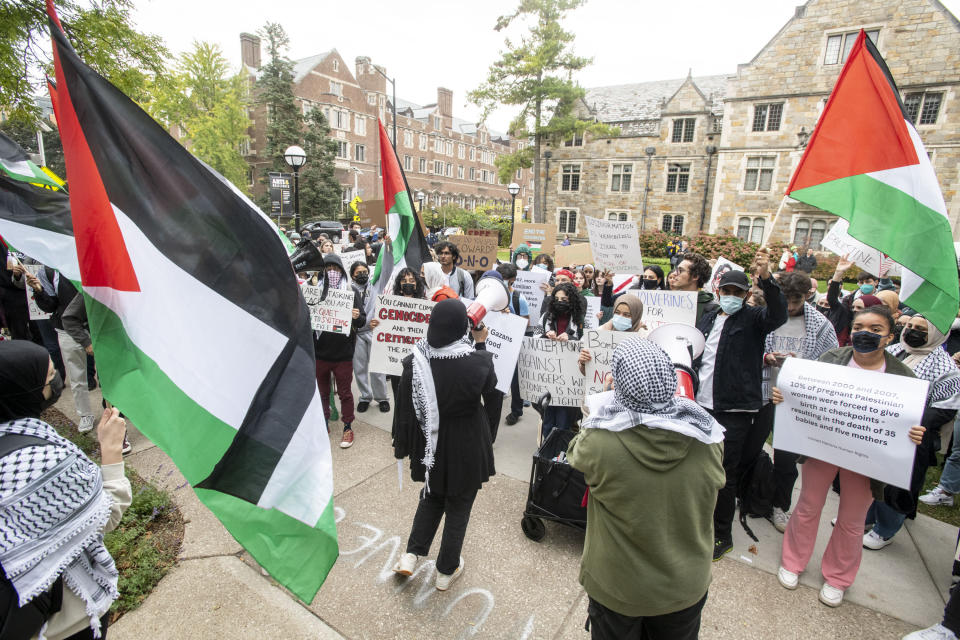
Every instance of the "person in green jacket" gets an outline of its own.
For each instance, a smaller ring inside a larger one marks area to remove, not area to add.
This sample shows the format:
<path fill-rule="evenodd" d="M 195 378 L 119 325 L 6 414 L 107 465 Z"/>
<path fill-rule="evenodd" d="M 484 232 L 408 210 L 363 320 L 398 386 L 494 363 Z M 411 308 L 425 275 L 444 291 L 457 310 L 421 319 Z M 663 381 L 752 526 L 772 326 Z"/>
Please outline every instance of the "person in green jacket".
<path fill-rule="evenodd" d="M 629 340 L 618 346 L 613 353 L 611 401 L 585 420 L 578 435 L 571 442 L 566 455 L 571 465 L 582 472 L 589 489 L 586 536 L 579 579 L 589 597 L 588 624 L 593 640 L 628 638 L 683 640 L 698 638 L 700 619 L 710 582 L 713 547 L 713 514 L 717 492 L 726 482 L 722 465 L 723 429 L 706 411 L 688 399 L 676 397 L 677 379 L 672 361 L 660 347 L 646 340 Z"/>

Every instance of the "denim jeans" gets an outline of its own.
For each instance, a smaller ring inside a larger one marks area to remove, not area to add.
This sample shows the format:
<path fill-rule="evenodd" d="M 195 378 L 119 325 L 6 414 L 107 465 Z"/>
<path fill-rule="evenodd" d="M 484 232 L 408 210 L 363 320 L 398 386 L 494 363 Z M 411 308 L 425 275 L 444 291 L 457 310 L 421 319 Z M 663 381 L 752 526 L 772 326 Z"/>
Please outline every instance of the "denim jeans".
<path fill-rule="evenodd" d="M 953 447 L 949 456 L 946 461 L 944 467 L 939 483 L 942 488 L 949 493 L 954 494 L 960 493 L 960 418 L 954 422 L 953 441 Z"/>
<path fill-rule="evenodd" d="M 548 406 L 543 411 L 541 435 L 542 441 L 545 441 L 550 432 L 555 428 L 567 430 L 571 429 L 576 418 L 576 413 L 577 409 L 575 407 L 555 406 Z"/>
<path fill-rule="evenodd" d="M 898 512 L 883 502 L 874 501 L 870 507 L 867 513 L 865 524 L 874 524 L 873 530 L 880 536 L 885 539 L 890 539 L 900 530 L 906 518 L 906 515 Z"/>

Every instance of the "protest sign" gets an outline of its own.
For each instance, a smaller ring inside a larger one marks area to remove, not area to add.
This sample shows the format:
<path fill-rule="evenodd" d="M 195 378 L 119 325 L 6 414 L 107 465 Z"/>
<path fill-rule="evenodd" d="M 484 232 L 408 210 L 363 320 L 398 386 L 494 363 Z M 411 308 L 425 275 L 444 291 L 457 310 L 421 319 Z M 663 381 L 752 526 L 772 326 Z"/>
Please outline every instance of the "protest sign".
<path fill-rule="evenodd" d="M 548 281 L 551 274 L 547 270 L 533 268 L 529 271 L 519 271 L 513 287 L 515 291 L 523 295 L 528 303 L 529 311 L 529 319 L 531 324 L 537 324 L 540 320 L 540 310 L 545 294 L 540 285 Z"/>
<path fill-rule="evenodd" d="M 629 289 L 626 294 L 637 296 L 643 302 L 643 312 L 642 319 L 645 326 L 651 331 L 662 325 L 678 323 L 692 326 L 696 324 L 697 292 L 693 291 L 681 291 Z"/>
<path fill-rule="evenodd" d="M 386 217 L 383 200 L 366 200 L 359 203 L 359 222 L 364 228 L 368 228 L 375 224 L 382 228 L 386 227 Z"/>
<path fill-rule="evenodd" d="M 546 224 L 521 223 L 515 225 L 512 241 L 512 245 L 515 249 L 521 243 L 526 244 L 532 249 L 539 248 L 540 252 L 552 254 L 554 249 L 556 232 L 552 225 Z"/>
<path fill-rule="evenodd" d="M 465 235 L 481 236 L 485 236 L 494 237 L 499 239 L 499 230 L 495 229 L 468 229 L 464 231 Z"/>
<path fill-rule="evenodd" d="M 52 314 L 41 310 L 37 305 L 34 298 L 34 289 L 28 285 L 25 286 L 27 299 L 29 316 L 29 320 L 38 320 L 49 319 Z M 43 265 L 23 265 L 33 276 L 38 277 L 40 272 L 43 268 Z"/>
<path fill-rule="evenodd" d="M 492 236 L 472 235 L 453 235 L 447 239 L 457 246 L 460 255 L 455 266 L 468 270 L 487 270 L 494 269 L 496 265 L 498 244 L 497 238 Z"/>
<path fill-rule="evenodd" d="M 523 342 L 518 361 L 518 378 L 522 398 L 535 403 L 546 393 L 551 393 L 551 406 L 564 406 L 579 407 L 584 397 L 584 377 L 579 371 L 578 360 L 581 343 L 577 341 L 558 341 L 541 338 L 525 337 Z"/>
<path fill-rule="evenodd" d="M 840 218 L 834 225 L 821 242 L 822 247 L 840 256 L 845 256 L 863 270 L 869 273 L 882 277 L 901 274 L 900 265 L 881 252 L 863 243 L 848 234 L 849 224 L 847 220 Z"/>
<path fill-rule="evenodd" d="M 599 269 L 608 269 L 618 273 L 639 274 L 643 272 L 642 256 L 639 244 L 636 223 L 605 220 L 591 217 L 586 217 L 587 226 L 591 248 L 595 262 L 595 266 Z"/>
<path fill-rule="evenodd" d="M 332 289 L 327 291 L 327 297 L 321 301 L 322 285 L 316 286 L 302 283 L 301 287 L 305 301 L 309 309 L 312 329 L 318 331 L 324 331 L 349 335 L 351 330 L 354 295 L 352 288 L 346 291 Z"/>
<path fill-rule="evenodd" d="M 908 438 L 909 428 L 920 423 L 927 396 L 928 381 L 797 358 L 788 358 L 778 374 L 778 386 L 785 401 L 776 407 L 773 448 L 812 457 L 901 488 L 909 489 L 916 447 Z"/>
<path fill-rule="evenodd" d="M 584 320 L 584 329 L 596 329 L 599 325 L 599 319 L 597 316 L 600 312 L 600 298 L 596 296 L 589 296 L 584 298 L 587 304 L 587 311 Z"/>
<path fill-rule="evenodd" d="M 557 246 L 554 257 L 555 265 L 560 266 L 570 266 L 574 265 L 581 266 L 587 264 L 593 264 L 593 255 L 590 243 L 576 243 L 566 246 Z"/>
<path fill-rule="evenodd" d="M 717 258 L 716 262 L 708 282 L 704 284 L 703 289 L 705 291 L 711 293 L 718 297 L 718 283 L 723 274 L 731 270 L 744 271 L 742 267 L 728 260 L 721 256 Z M 771 269 L 774 267 L 771 264 Z"/>
<path fill-rule="evenodd" d="M 350 251 L 338 254 L 345 272 L 349 278 L 350 268 L 354 263 L 360 262 L 366 265 L 366 256 L 365 251 L 359 250 L 355 251 Z"/>
<path fill-rule="evenodd" d="M 582 347 L 590 352 L 592 358 L 585 366 L 585 386 L 584 393 L 588 396 L 603 392 L 603 382 L 607 375 L 611 373 L 613 350 L 621 343 L 630 339 L 641 339 L 637 333 L 620 331 L 586 330 L 581 341 Z"/>
<path fill-rule="evenodd" d="M 416 342 L 426 336 L 428 323 L 435 303 L 427 300 L 400 296 L 382 295 L 378 299 L 374 317 L 378 322 L 378 326 L 372 330 L 372 342 L 369 368 L 370 372 L 398 375 L 402 373 L 401 360 L 412 351 Z"/>
<path fill-rule="evenodd" d="M 483 323 L 487 328 L 489 332 L 486 343 L 486 350 L 492 354 L 497 378 L 497 389 L 504 393 L 509 393 L 514 370 L 516 366 L 528 321 L 517 315 L 498 312 L 489 312 L 483 319 Z"/>

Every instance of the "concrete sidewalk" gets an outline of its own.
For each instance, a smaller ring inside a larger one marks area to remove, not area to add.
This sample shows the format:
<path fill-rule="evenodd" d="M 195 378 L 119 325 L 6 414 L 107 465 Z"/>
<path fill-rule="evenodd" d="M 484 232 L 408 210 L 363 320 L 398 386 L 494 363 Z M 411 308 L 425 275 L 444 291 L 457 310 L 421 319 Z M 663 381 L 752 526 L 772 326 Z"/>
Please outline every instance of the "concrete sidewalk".
<path fill-rule="evenodd" d="M 401 490 L 389 438 L 390 413 L 380 414 L 375 404 L 355 422 L 356 444 L 346 451 L 338 448 L 340 423 L 331 424 L 336 512 L 342 554 L 314 601 L 306 607 L 262 573 L 195 496 L 166 455 L 131 428 L 134 451 L 126 460 L 142 475 L 171 490 L 184 515 L 186 529 L 180 561 L 139 609 L 121 618 L 110 630 L 110 638 L 319 638 L 554 638 L 586 640 L 590 635 L 583 630 L 587 599 L 577 580 L 583 533 L 548 522 L 546 538 L 538 544 L 523 537 L 519 524 L 526 501 L 537 423 L 532 410 L 514 427 L 501 426 L 495 449 L 498 474 L 478 495 L 463 552 L 467 570 L 447 593 L 433 589 L 434 556 L 425 560 L 411 579 L 398 579 L 389 569 L 403 550 L 416 505 L 419 485 L 412 485 L 405 465 Z M 923 516 L 898 535 L 894 544 L 879 552 L 865 551 L 861 570 L 842 607 L 830 610 L 816 600 L 820 584 L 818 562 L 837 506 L 833 496 L 824 513 L 817 551 L 798 591 L 784 591 L 775 578 L 781 535 L 766 521 L 750 521 L 761 542 L 753 544 L 735 523 L 735 550 L 714 566 L 714 580 L 703 616 L 702 639 L 769 638 L 899 638 L 912 629 L 940 621 L 957 530 Z M 75 418 L 68 391 L 57 407 Z"/>

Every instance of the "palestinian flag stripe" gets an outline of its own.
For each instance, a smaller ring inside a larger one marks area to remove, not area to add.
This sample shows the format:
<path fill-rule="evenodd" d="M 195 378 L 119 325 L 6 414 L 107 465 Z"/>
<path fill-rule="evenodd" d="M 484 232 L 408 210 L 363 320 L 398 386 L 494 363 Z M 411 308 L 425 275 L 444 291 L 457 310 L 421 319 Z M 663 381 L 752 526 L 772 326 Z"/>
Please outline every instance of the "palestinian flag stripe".
<path fill-rule="evenodd" d="M 311 600 L 336 558 L 336 538 L 332 515 L 332 468 L 321 403 L 315 381 L 315 367 L 309 317 L 286 252 L 268 221 L 177 143 L 124 95 L 83 64 L 55 24 L 51 24 L 57 74 L 57 101 L 67 163 L 77 249 L 91 329 L 106 396 L 132 418 L 139 428 L 170 455 L 221 521 L 267 570 L 304 600 Z"/>

